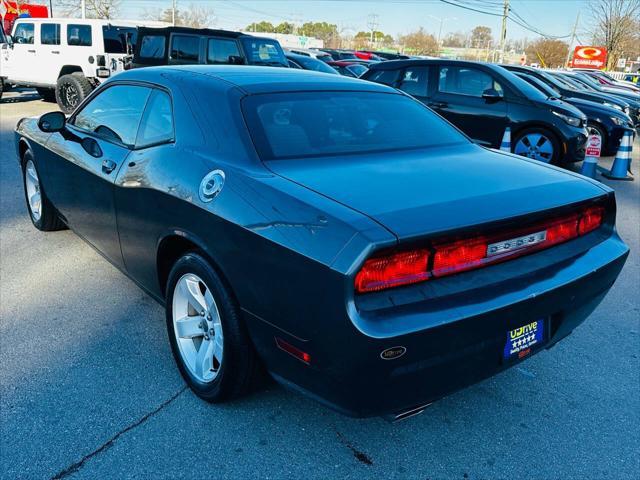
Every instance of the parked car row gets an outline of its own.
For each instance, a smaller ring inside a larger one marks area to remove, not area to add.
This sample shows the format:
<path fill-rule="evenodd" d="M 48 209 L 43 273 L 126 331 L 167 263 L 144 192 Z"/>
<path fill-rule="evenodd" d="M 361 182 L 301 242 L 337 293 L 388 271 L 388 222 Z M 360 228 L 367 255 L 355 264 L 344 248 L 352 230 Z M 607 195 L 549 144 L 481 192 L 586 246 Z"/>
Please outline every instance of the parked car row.
<path fill-rule="evenodd" d="M 392 86 L 413 96 L 448 120 L 480 144 L 498 148 L 508 126 L 511 130 L 513 151 L 518 154 L 559 165 L 583 160 L 588 128 L 602 135 L 604 155 L 615 153 L 626 130 L 640 126 L 640 95 L 633 84 L 613 79 L 600 72 L 579 70 L 565 71 L 549 71 L 514 65 L 496 65 L 440 59 L 415 59 L 391 53 L 334 49 L 292 49 L 285 51 L 276 40 L 238 32 L 180 27 L 152 28 L 125 22 L 115 25 L 108 21 L 69 19 L 29 19 L 16 20 L 13 37 L 2 46 L 2 83 L 36 87 L 45 100 L 57 100 L 62 111 L 70 114 L 101 81 L 125 69 L 164 65 L 215 64 L 274 66 L 308 70 L 363 79 Z M 34 68 L 34 62 L 47 68 Z"/>

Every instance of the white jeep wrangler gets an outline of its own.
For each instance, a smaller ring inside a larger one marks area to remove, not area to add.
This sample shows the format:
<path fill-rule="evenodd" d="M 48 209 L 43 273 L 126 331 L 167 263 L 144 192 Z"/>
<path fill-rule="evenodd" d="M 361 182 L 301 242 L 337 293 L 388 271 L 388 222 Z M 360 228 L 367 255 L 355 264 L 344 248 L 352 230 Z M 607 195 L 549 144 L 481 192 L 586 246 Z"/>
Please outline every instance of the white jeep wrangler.
<path fill-rule="evenodd" d="M 59 18 L 22 18 L 16 20 L 12 32 L 0 48 L 0 97 L 3 85 L 35 87 L 45 101 L 56 101 L 64 113 L 71 113 L 80 103 L 100 82 L 124 69 L 125 58 L 131 55 L 136 42 L 137 26 L 144 22 Z M 155 26 L 160 22 L 151 22 Z"/>

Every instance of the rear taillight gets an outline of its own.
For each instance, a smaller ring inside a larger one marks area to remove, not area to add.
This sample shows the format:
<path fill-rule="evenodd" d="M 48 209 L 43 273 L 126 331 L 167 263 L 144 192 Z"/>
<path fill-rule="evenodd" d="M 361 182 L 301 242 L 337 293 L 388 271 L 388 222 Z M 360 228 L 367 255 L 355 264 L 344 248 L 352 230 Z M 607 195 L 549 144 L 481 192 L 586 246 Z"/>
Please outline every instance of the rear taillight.
<path fill-rule="evenodd" d="M 355 288 L 358 293 L 371 292 L 421 282 L 433 277 L 441 277 L 510 259 L 559 244 L 588 233 L 602 226 L 605 211 L 603 207 L 597 206 L 588 208 L 580 214 L 575 214 L 535 224 L 523 229 L 506 231 L 486 236 L 479 236 L 460 240 L 434 243 L 432 248 L 410 250 L 367 259 L 355 279 Z"/>
<path fill-rule="evenodd" d="M 415 250 L 397 253 L 387 256 L 368 259 L 356 276 L 355 283 L 356 290 L 359 292 L 369 292 L 422 281 L 428 278 L 427 264 L 430 252 L 426 249 Z"/>
<path fill-rule="evenodd" d="M 604 208 L 600 207 L 591 207 L 585 211 L 580 219 L 579 224 L 579 234 L 583 235 L 596 229 L 601 225 L 603 220 L 604 214 Z"/>

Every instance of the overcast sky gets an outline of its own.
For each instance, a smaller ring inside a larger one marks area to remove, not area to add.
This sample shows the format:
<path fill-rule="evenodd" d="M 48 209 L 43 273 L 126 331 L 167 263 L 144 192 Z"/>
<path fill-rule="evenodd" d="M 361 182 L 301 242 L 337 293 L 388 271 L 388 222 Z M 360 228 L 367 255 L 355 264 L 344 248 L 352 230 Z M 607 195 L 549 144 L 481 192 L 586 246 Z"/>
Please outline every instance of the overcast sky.
<path fill-rule="evenodd" d="M 214 27 L 228 29 L 242 28 L 254 21 L 267 20 L 274 23 L 285 21 L 303 22 L 310 21 L 325 21 L 337 24 L 347 34 L 353 34 L 361 30 L 368 30 L 369 15 L 376 14 L 380 30 L 395 35 L 410 32 L 422 26 L 436 36 L 441 22 L 433 17 L 443 18 L 443 36 L 449 32 L 466 32 L 478 25 L 490 26 L 496 38 L 500 29 L 501 18 L 472 11 L 448 4 L 440 0 L 178 0 L 178 7 L 186 8 L 191 3 L 206 4 L 213 8 L 216 15 Z M 584 31 L 589 21 L 588 0 L 511 0 L 512 9 L 524 22 L 549 35 L 561 36 L 570 35 L 578 10 L 580 11 L 579 37 L 585 37 Z M 170 7 L 172 0 L 122 0 L 121 17 L 126 18 L 140 18 L 145 10 Z M 468 7 L 499 14 L 502 10 L 502 0 L 448 0 Z M 530 32 L 509 20 L 508 27 L 508 38 L 536 38 L 537 34 Z"/>

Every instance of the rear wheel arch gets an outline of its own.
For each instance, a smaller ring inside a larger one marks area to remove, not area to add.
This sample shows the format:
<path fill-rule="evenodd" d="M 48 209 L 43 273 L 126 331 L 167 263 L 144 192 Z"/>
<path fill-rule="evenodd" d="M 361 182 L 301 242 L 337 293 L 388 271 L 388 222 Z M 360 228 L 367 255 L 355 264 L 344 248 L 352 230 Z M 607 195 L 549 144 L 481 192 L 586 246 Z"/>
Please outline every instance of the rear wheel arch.
<path fill-rule="evenodd" d="M 196 238 L 183 232 L 176 231 L 163 237 L 158 244 L 156 256 L 156 266 L 158 283 L 162 297 L 166 299 L 166 288 L 171 270 L 177 261 L 183 256 L 188 253 L 197 253 L 206 259 L 214 269 L 233 297 L 236 302 L 235 292 L 219 263 L 203 242 Z"/>
<path fill-rule="evenodd" d="M 18 147 L 20 164 L 22 165 L 24 162 L 25 153 L 29 150 L 30 146 L 26 140 L 27 139 L 21 138 L 19 141 Z"/>
<path fill-rule="evenodd" d="M 62 77 L 62 76 L 70 74 L 80 72 L 78 73 L 83 73 L 83 71 L 81 67 L 77 65 L 64 65 L 61 69 L 58 75 L 58 78 Z"/>

